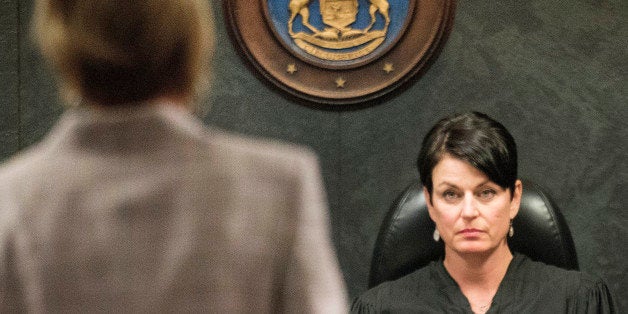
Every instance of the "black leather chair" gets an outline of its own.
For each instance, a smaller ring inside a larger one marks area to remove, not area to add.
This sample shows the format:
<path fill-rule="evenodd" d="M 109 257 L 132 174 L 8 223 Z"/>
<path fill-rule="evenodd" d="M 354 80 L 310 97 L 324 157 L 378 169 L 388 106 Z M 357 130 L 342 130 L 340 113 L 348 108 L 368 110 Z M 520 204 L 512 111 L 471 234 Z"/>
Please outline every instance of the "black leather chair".
<path fill-rule="evenodd" d="M 369 281 L 369 289 L 383 282 L 399 278 L 442 257 L 444 250 L 443 241 L 435 242 L 432 236 L 435 226 L 429 217 L 422 188 L 419 184 L 413 183 L 400 195 L 388 212 L 380 229 L 376 243 L 372 260 Z M 507 239 L 511 250 L 522 253 L 535 260 L 567 269 L 578 269 L 577 257 L 573 240 L 564 218 L 558 209 L 535 183 L 523 180 L 523 193 L 519 213 L 513 221 L 514 237 Z"/>

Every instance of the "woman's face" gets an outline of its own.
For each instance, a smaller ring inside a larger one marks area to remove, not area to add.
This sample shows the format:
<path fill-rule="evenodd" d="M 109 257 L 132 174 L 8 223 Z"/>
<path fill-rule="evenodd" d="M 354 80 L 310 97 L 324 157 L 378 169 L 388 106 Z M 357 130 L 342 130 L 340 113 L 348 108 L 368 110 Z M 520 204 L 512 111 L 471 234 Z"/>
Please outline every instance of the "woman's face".
<path fill-rule="evenodd" d="M 452 250 L 458 254 L 475 253 L 488 253 L 503 245 L 507 245 L 505 240 L 510 226 L 510 220 L 516 216 L 520 203 L 522 187 L 521 182 L 517 180 L 512 200 L 509 190 L 501 187 L 493 182 L 482 172 L 464 161 L 445 155 L 435 167 L 432 172 L 433 190 L 431 197 L 425 188 L 424 191 L 430 216 L 435 223 L 441 237 L 445 243 L 447 250 Z"/>

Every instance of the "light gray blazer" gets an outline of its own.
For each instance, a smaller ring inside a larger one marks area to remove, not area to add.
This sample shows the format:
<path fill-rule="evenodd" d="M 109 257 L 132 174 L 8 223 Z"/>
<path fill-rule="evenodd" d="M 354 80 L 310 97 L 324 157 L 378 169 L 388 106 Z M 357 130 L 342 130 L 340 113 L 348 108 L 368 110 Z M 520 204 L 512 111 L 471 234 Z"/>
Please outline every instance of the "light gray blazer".
<path fill-rule="evenodd" d="M 167 105 L 144 106 L 107 112 L 84 108 L 69 109 L 43 141 L 12 159 L 0 169 L 0 313 L 19 311 L 38 312 L 120 312 L 293 313 L 343 313 L 347 311 L 347 296 L 330 240 L 326 203 L 316 158 L 311 152 L 298 147 L 252 140 L 207 129 L 200 121 L 182 109 Z"/>

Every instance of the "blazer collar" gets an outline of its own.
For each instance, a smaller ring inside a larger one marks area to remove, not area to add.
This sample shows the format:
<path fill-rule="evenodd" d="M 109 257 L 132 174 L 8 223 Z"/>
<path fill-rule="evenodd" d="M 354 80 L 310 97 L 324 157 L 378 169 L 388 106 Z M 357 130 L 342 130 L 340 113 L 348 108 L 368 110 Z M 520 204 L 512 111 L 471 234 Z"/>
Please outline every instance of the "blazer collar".
<path fill-rule="evenodd" d="M 167 103 L 139 104 L 132 107 L 100 109 L 86 106 L 67 109 L 45 139 L 42 144 L 52 149 L 75 150 L 82 150 L 96 152 L 102 154 L 120 154 L 124 155 L 140 153 L 144 154 L 157 151 L 171 149 L 181 142 L 200 137 L 206 132 L 202 122 L 186 109 Z"/>

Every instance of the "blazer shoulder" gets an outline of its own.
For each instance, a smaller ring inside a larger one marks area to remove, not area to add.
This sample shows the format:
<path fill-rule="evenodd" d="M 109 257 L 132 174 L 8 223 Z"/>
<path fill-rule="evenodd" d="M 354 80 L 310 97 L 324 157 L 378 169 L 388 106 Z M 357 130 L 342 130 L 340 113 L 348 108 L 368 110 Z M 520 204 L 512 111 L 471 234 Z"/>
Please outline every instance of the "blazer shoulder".
<path fill-rule="evenodd" d="M 10 157 L 0 164 L 0 182 L 10 182 L 15 183 L 21 179 L 28 179 L 31 173 L 33 172 L 42 165 L 46 155 L 42 152 L 39 144 L 36 144 L 23 150 Z"/>

